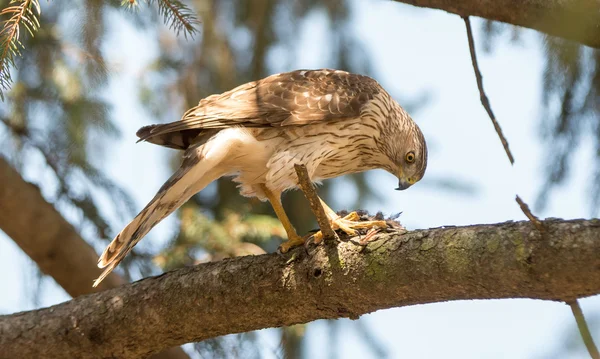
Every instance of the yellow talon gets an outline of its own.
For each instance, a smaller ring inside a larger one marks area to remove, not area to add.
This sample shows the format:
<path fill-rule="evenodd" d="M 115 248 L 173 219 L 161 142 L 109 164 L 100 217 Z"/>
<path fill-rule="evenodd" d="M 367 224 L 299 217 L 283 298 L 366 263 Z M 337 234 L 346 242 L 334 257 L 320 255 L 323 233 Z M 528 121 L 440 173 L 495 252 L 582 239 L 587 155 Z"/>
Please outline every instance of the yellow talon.
<path fill-rule="evenodd" d="M 375 221 L 359 221 L 360 217 L 357 212 L 353 211 L 344 217 L 343 218 L 336 215 L 337 217 L 330 220 L 330 223 L 333 230 L 341 229 L 341 230 L 350 236 L 356 236 L 356 229 L 363 228 L 373 229 L 374 228 L 387 228 L 387 223 L 381 220 Z M 323 235 L 321 231 L 317 231 L 313 236 L 314 244 L 319 244 L 323 239 Z"/>
<path fill-rule="evenodd" d="M 280 244 L 279 248 L 278 248 L 281 253 L 286 253 L 291 249 L 295 247 L 303 245 L 305 242 L 305 238 L 298 236 L 297 237 L 288 239 L 288 240 Z"/>
<path fill-rule="evenodd" d="M 343 219 L 351 221 L 357 221 L 361 218 L 360 217 L 356 211 L 352 211 L 354 212 L 351 212 L 343 218 Z"/>

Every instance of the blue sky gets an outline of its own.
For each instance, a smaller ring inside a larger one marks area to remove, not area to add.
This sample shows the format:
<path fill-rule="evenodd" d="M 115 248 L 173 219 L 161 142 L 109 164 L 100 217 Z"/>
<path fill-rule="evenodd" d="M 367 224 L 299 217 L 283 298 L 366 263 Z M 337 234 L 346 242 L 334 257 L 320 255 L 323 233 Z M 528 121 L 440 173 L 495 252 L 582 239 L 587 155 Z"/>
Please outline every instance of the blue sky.
<path fill-rule="evenodd" d="M 539 137 L 541 82 L 543 66 L 542 51 L 537 33 L 527 29 L 520 45 L 509 44 L 506 36 L 500 39 L 491 54 L 484 53 L 481 46 L 477 46 L 486 91 L 516 158 L 515 166 L 511 167 L 490 121 L 480 103 L 462 19 L 441 11 L 419 9 L 390 1 L 356 1 L 353 10 L 354 21 L 350 29 L 361 39 L 374 66 L 373 76 L 393 94 L 411 100 L 429 90 L 431 100 L 414 115 L 430 144 L 430 160 L 426 177 L 453 177 L 478 189 L 474 196 L 452 193 L 419 183 L 407 191 L 393 191 L 396 179 L 382 171 L 373 171 L 368 178 L 386 202 L 370 201 L 361 206 L 367 210 L 391 213 L 402 211 L 401 222 L 410 229 L 497 222 L 526 219 L 513 199 L 517 193 L 531 205 L 544 178 L 542 146 Z M 565 304 L 532 300 L 490 300 L 431 304 L 385 310 L 361 317 L 394 358 L 527 358 L 542 357 L 563 341 L 563 332 L 575 323 L 569 308 Z M 114 142 L 106 157 L 108 173 L 131 192 L 139 210 L 169 176 L 167 161 L 169 150 L 146 144 L 135 145 L 135 130 L 149 122 L 148 114 L 137 102 L 135 83 L 139 78 L 141 69 L 156 55 L 156 46 L 129 24 L 120 23 L 109 39 L 119 45 L 107 50 L 109 63 L 116 66 L 108 93 L 115 99 L 114 115 L 123 133 L 122 139 Z M 12 274 L 1 278 L 2 285 L 11 288 L 0 299 L 0 311 L 6 313 L 35 308 L 25 289 L 33 279 L 31 272 L 22 272 L 29 260 L 12 241 L 0 232 L 0 271 Z M 591 142 L 583 142 L 575 160 L 574 170 L 567 185 L 554 192 L 546 211 L 538 214 L 542 217 L 580 218 L 589 216 L 585 195 L 589 180 L 585 164 L 592 160 Z M 322 15 L 313 14 L 302 36 L 303 50 L 292 68 L 317 68 L 330 66 L 322 48 L 327 45 L 324 34 L 327 30 Z M 364 358 L 370 355 L 349 320 L 341 320 L 341 358 Z M 308 352 L 310 357 L 321 358 L 326 354 L 327 327 L 324 322 L 316 322 L 308 332 Z M 156 227 L 141 245 L 157 250 L 174 230 L 174 217 Z M 39 304 L 45 306 L 67 300 L 68 296 L 48 279 L 44 284 L 46 293 Z M 584 312 L 588 316 L 600 313 L 600 296 L 581 300 Z M 272 332 L 267 330 L 262 333 L 266 347 L 277 348 L 278 342 Z M 475 40 L 478 45 L 482 36 L 479 20 L 474 20 Z M 343 183 L 335 190 L 349 198 L 353 195 Z M 591 327 L 595 340 L 600 343 L 600 327 Z M 333 201 L 334 208 L 344 208 L 344 201 Z M 265 349 L 265 357 L 272 355 L 270 349 Z M 115 226 L 126 225 L 127 218 Z"/>

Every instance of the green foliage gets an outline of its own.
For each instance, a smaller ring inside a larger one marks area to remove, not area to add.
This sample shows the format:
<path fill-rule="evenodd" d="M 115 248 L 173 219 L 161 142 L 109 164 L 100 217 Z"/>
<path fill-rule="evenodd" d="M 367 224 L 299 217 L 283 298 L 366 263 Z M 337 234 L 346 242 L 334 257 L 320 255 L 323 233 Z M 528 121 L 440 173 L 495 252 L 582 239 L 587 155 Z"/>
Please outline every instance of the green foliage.
<path fill-rule="evenodd" d="M 0 17 L 10 17 L 1 22 L 0 37 L 0 97 L 4 102 L 5 92 L 9 90 L 13 81 L 10 70 L 17 65 L 15 59 L 25 47 L 20 37 L 21 27 L 25 28 L 32 37 L 40 29 L 40 22 L 41 8 L 38 0 L 11 0 L 7 6 L 0 12 Z M 103 22 L 101 21 L 104 4 L 98 0 L 90 0 L 87 6 L 84 6 L 84 17 L 88 20 L 83 27 L 85 56 L 92 56 L 97 61 L 87 62 L 85 66 L 93 66 L 86 70 L 93 80 L 103 80 L 106 76 L 106 68 L 99 53 L 99 48 L 96 40 L 103 35 Z M 157 2 L 159 14 L 167 25 L 177 34 L 183 32 L 185 37 L 196 34 L 198 21 L 193 11 L 186 5 L 178 0 L 152 0 Z M 131 7 L 137 5 L 137 0 L 123 0 L 122 5 Z"/>
<path fill-rule="evenodd" d="M 180 230 L 178 235 L 167 247 L 162 253 L 155 257 L 154 261 L 165 271 L 183 266 L 196 264 L 202 261 L 210 261 L 230 257 L 264 254 L 265 252 L 259 245 L 264 245 L 272 242 L 273 238 L 285 238 L 285 232 L 280 222 L 272 216 L 249 214 L 242 214 L 238 212 L 226 211 L 223 220 L 217 221 L 204 214 L 196 205 L 190 203 L 182 208 L 180 216 Z"/>
<path fill-rule="evenodd" d="M 14 67 L 15 63 L 15 57 L 20 55 L 23 45 L 20 39 L 20 33 L 21 27 L 24 27 L 33 38 L 35 32 L 39 29 L 40 24 L 38 18 L 41 12 L 40 6 L 38 0 L 12 0 L 0 13 L 0 17 L 11 16 L 1 23 L 0 36 L 0 98 L 4 101 L 4 92 L 9 89 L 12 80 L 10 72 L 10 67 Z"/>
<path fill-rule="evenodd" d="M 178 36 L 181 31 L 185 37 L 194 35 L 197 31 L 196 26 L 198 23 L 195 13 L 187 6 L 178 0 L 155 0 L 158 6 L 159 14 L 163 17 L 164 21 Z"/>
<path fill-rule="evenodd" d="M 0 2 L 1 15 L 8 18 L 2 22 L 0 59 L 1 63 L 0 95 L 9 101 L 0 104 L 0 130 L 5 129 L 0 135 L 7 140 L 0 141 L 0 152 L 24 172 L 33 167 L 43 171 L 45 177 L 38 182 L 46 195 L 60 209 L 70 214 L 67 218 L 81 222 L 81 230 L 94 238 L 110 239 L 116 230 L 110 223 L 119 223 L 135 214 L 134 205 L 128 194 L 111 178 L 107 177 L 101 167 L 107 145 L 120 134 L 110 118 L 110 105 L 101 95 L 108 78 L 109 70 L 100 47 L 105 34 L 106 8 L 119 7 L 118 3 L 107 3 L 97 0 L 74 3 L 67 9 L 56 3 L 48 3 L 42 16 L 38 0 L 25 0 L 6 3 Z M 195 18 L 188 8 L 180 2 L 158 1 L 159 11 L 165 20 L 170 20 L 172 29 L 191 34 L 196 23 Z M 77 14 L 76 21 L 80 26 L 80 32 L 72 32 L 73 21 L 72 12 Z M 148 273 L 148 260 L 134 264 Z M 19 35 L 23 26 L 33 36 L 25 37 Z M 133 262 L 145 256 L 138 252 L 132 256 Z M 149 22 L 140 21 L 140 25 L 147 26 Z M 74 217 L 72 208 L 78 211 Z M 173 24 L 182 21 L 181 25 Z"/>
<path fill-rule="evenodd" d="M 547 176 L 546 181 L 540 192 L 537 204 L 539 208 L 545 207 L 550 190 L 564 183 L 571 170 L 572 162 L 583 140 L 588 139 L 592 141 L 596 155 L 596 161 L 590 165 L 591 172 L 589 197 L 590 211 L 592 215 L 600 209 L 600 51 L 596 50 L 559 38 L 544 36 L 544 44 L 546 55 L 546 64 L 544 72 L 543 93 L 544 110 L 541 122 L 542 132 L 547 154 L 546 170 Z"/>
<path fill-rule="evenodd" d="M 100 208 L 99 201 L 107 200 L 114 204 L 114 216 L 129 217 L 133 211 L 133 205 L 129 197 L 113 180 L 108 178 L 100 168 L 107 141 L 118 136 L 118 129 L 110 119 L 110 105 L 99 95 L 106 80 L 106 70 L 103 57 L 97 45 L 103 34 L 103 2 L 91 1 L 78 9 L 76 4 L 70 9 L 79 11 L 86 26 L 75 44 L 59 36 L 66 12 L 60 10 L 58 5 L 50 3 L 36 24 L 41 25 L 35 38 L 29 37 L 21 40 L 22 57 L 12 59 L 16 67 L 14 74 L 15 83 L 6 96 L 7 102 L 0 104 L 0 128 L 8 130 L 4 134 L 8 140 L 1 141 L 0 151 L 24 172 L 33 167 L 42 172 L 38 181 L 45 194 L 62 210 L 77 209 L 79 220 L 87 225 L 82 228 L 98 237 L 107 239 L 111 236 L 110 219 Z"/>

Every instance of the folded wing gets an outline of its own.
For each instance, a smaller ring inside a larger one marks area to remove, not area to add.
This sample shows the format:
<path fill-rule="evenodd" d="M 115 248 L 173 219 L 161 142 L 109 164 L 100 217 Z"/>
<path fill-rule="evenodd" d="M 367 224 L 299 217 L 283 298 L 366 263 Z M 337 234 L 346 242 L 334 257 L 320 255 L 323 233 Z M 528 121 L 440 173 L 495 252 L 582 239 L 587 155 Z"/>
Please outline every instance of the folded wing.
<path fill-rule="evenodd" d="M 137 132 L 140 141 L 146 141 L 171 148 L 184 149 L 197 142 L 211 130 L 210 136 L 222 129 L 236 126 L 249 127 L 264 127 L 298 126 L 327 121 L 336 121 L 359 116 L 362 107 L 383 90 L 377 82 L 369 77 L 341 71 L 324 69 L 325 70 L 303 70 L 273 75 L 261 80 L 248 83 L 221 94 L 209 96 L 185 113 L 181 120 L 172 123 L 146 126 Z"/>

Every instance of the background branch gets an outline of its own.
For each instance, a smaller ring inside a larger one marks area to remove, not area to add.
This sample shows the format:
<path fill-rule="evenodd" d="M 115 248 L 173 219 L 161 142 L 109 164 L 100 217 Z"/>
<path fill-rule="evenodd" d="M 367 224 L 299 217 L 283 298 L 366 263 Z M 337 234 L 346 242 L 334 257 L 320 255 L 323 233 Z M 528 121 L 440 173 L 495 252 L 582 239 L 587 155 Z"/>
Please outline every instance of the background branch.
<path fill-rule="evenodd" d="M 123 278 L 114 273 L 110 274 L 96 289 L 91 286 L 93 279 L 99 275 L 101 271 L 95 264 L 98 259 L 96 252 L 61 215 L 51 204 L 45 201 L 38 187 L 25 181 L 16 170 L 9 165 L 4 158 L 0 157 L 0 225 L 0 229 L 6 233 L 39 267 L 43 273 L 50 276 L 72 297 L 76 297 L 86 294 L 116 287 L 127 282 Z M 184 359 L 189 357 L 179 348 L 171 348 L 153 357 L 153 359 Z"/>
<path fill-rule="evenodd" d="M 534 1 L 512 0 L 462 0 L 458 1 L 438 0 L 395 0 L 395 1 L 416 6 L 443 10 L 463 17 L 470 16 L 475 16 L 529 28 L 584 44 L 591 47 L 600 48 L 600 14 L 597 0 L 552 0 Z"/>
<path fill-rule="evenodd" d="M 43 198 L 38 187 L 25 181 L 16 170 L 9 165 L 4 158 L 0 157 L 0 221 L 0 229 L 6 233 L 30 258 L 36 262 L 43 273 L 52 276 L 59 285 L 70 295 L 74 297 L 94 291 L 102 291 L 126 283 L 122 278 L 112 274 L 107 277 L 105 285 L 101 285 L 97 288 L 91 288 L 92 280 L 102 271 L 95 265 L 98 257 L 94 249 L 86 242 L 80 236 L 71 224 L 67 222 L 57 210 Z"/>
<path fill-rule="evenodd" d="M 300 259 L 289 263 L 279 255 L 248 256 L 180 269 L 103 292 L 81 297 L 49 308 L 0 317 L 0 345 L 7 356 L 59 358 L 76 356 L 80 358 L 103 357 L 137 358 L 171 346 L 227 334 L 307 322 L 318 319 L 347 317 L 351 318 L 380 309 L 424 303 L 463 299 L 528 298 L 565 301 L 600 293 L 600 240 L 600 220 L 543 220 L 548 240 L 544 240 L 530 222 L 508 222 L 499 224 L 441 228 L 415 231 L 404 234 L 383 234 L 365 247 L 346 242 L 335 245 L 321 245 L 293 251 Z"/>

